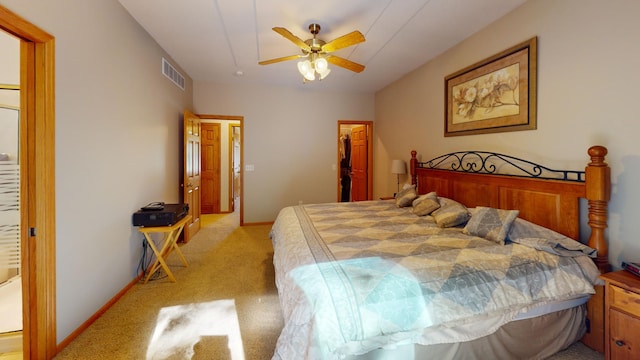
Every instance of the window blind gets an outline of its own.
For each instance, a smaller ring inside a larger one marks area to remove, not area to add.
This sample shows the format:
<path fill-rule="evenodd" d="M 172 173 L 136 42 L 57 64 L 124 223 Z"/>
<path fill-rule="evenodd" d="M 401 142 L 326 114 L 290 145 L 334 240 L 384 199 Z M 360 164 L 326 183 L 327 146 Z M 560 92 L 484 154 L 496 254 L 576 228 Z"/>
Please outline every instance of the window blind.
<path fill-rule="evenodd" d="M 13 268 L 20 268 L 20 213 L 19 202 L 20 196 L 19 189 L 19 165 L 14 161 L 4 161 L 0 163 L 0 269 Z"/>

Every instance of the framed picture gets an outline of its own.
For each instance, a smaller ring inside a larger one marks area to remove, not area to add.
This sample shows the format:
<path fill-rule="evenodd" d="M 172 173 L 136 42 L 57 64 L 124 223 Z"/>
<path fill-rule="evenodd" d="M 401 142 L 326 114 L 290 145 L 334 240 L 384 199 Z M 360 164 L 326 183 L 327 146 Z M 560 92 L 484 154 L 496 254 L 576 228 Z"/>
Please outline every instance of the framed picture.
<path fill-rule="evenodd" d="M 536 119 L 537 36 L 520 44 L 450 75 L 445 78 L 445 136 L 454 136 L 537 129 Z"/>

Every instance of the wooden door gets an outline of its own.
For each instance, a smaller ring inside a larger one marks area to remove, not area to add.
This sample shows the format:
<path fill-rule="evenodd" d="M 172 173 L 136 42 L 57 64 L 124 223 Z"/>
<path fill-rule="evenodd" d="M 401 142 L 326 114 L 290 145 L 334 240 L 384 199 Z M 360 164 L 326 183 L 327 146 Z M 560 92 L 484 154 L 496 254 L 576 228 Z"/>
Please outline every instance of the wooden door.
<path fill-rule="evenodd" d="M 357 126 L 352 129 L 351 144 L 351 161 L 352 173 L 351 178 L 352 182 L 351 189 L 351 195 L 352 201 L 362 201 L 368 199 L 368 154 L 367 131 L 367 127 L 363 125 Z"/>
<path fill-rule="evenodd" d="M 201 127 L 202 155 L 202 173 L 201 177 L 202 199 L 201 209 L 203 214 L 220 213 L 221 204 L 220 200 L 221 194 L 221 123 L 202 123 Z"/>
<path fill-rule="evenodd" d="M 201 120 L 197 115 L 185 110 L 183 124 L 183 173 L 181 186 L 183 202 L 189 206 L 189 213 L 192 218 L 185 226 L 183 232 L 184 236 L 182 241 L 187 242 L 200 230 L 201 198 L 201 189 L 200 185 L 201 175 L 201 145 L 200 134 Z"/>

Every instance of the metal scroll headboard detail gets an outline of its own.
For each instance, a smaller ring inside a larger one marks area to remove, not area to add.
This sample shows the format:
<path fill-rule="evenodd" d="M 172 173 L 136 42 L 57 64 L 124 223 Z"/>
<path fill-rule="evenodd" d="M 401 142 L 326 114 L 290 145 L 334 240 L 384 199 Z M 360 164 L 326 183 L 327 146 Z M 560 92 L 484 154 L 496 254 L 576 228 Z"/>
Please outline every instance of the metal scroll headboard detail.
<path fill-rule="evenodd" d="M 561 170 L 556 170 L 522 159 L 503 154 L 481 151 L 461 151 L 442 155 L 425 162 L 417 162 L 418 168 L 426 168 L 460 172 L 502 175 L 509 176 L 570 181 L 585 182 L 585 171 Z"/>

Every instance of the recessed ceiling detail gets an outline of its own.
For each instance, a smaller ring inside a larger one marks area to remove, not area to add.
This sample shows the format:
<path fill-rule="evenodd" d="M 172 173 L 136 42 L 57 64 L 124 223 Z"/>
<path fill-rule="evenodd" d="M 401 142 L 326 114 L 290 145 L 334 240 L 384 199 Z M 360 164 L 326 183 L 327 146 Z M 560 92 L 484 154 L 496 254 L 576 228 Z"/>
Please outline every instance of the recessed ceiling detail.
<path fill-rule="evenodd" d="M 167 53 L 173 64 L 196 82 L 210 82 L 218 84 L 260 84 L 270 86 L 304 87 L 294 62 L 283 62 L 266 66 L 259 65 L 259 61 L 300 53 L 301 48 L 290 41 L 285 41 L 271 29 L 275 26 L 282 27 L 306 40 L 309 24 L 320 24 L 322 28 L 317 37 L 328 42 L 357 29 L 366 37 L 366 43 L 333 51 L 332 55 L 366 66 L 366 70 L 358 73 L 330 63 L 331 73 L 326 81 L 314 83 L 313 90 L 353 91 L 367 93 L 374 93 L 446 51 L 527 1 L 525 0 L 404 0 L 400 1 L 388 0 L 202 0 L 118 0 L 122 5 Z M 244 71 L 244 77 L 235 76 L 237 69 Z"/>

